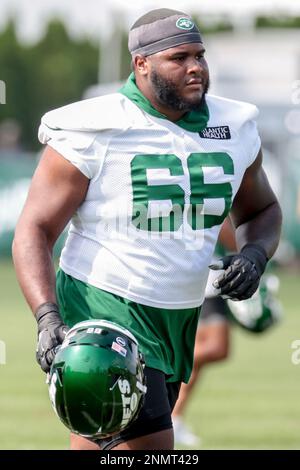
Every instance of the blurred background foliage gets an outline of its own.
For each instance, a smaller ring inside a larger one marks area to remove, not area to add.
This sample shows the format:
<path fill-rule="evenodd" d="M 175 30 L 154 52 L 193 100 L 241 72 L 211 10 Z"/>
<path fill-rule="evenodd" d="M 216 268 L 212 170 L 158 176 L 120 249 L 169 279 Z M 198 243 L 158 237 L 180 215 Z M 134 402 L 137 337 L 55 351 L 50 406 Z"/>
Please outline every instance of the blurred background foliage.
<path fill-rule="evenodd" d="M 37 130 L 41 116 L 50 109 L 55 108 L 79 99 L 82 95 L 83 90 L 97 81 L 98 56 L 99 52 L 97 46 L 86 39 L 72 39 L 67 32 L 64 24 L 58 20 L 52 20 L 49 24 L 45 35 L 38 43 L 24 46 L 18 42 L 14 23 L 10 21 L 0 35 L 0 61 L 1 79 L 10 85 L 7 91 L 6 106 L 1 108 L 1 118 L 13 118 L 18 121 L 22 129 L 21 143 L 24 150 L 35 150 L 39 148 L 39 144 L 37 140 Z"/>

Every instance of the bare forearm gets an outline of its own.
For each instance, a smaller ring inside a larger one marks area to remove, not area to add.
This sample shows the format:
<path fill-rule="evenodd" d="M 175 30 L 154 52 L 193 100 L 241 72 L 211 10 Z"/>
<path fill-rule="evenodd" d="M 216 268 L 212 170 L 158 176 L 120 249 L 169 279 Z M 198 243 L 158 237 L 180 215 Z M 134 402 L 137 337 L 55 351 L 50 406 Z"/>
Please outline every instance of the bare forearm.
<path fill-rule="evenodd" d="M 278 203 L 274 202 L 265 209 L 259 213 L 250 220 L 242 224 L 236 228 L 236 239 L 238 250 L 239 250 L 245 245 L 251 243 L 257 244 L 263 247 L 267 254 L 268 258 L 272 257 L 276 250 L 279 242 L 281 230 L 282 216 L 280 207 Z"/>
<path fill-rule="evenodd" d="M 16 231 L 13 247 L 13 256 L 17 277 L 25 297 L 29 305 L 33 312 L 44 302 L 56 302 L 55 287 L 55 272 L 52 260 L 52 248 L 49 243 L 45 234 L 40 228 L 27 227 Z"/>

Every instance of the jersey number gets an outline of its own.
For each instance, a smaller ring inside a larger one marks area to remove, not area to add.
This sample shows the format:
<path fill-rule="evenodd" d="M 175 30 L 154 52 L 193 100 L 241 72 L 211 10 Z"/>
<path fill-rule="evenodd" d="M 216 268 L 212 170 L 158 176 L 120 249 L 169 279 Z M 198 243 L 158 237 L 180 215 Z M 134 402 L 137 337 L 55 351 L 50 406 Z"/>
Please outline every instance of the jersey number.
<path fill-rule="evenodd" d="M 139 230 L 154 231 L 178 231 L 183 223 L 183 214 L 185 202 L 185 192 L 179 184 L 148 184 L 147 170 L 168 169 L 170 176 L 179 176 L 184 175 L 181 161 L 175 154 L 165 154 L 159 155 L 151 154 L 149 155 L 136 155 L 131 162 L 131 171 L 133 194 L 133 205 L 132 222 Z M 187 221 L 194 231 L 203 228 L 209 228 L 221 224 L 230 210 L 232 194 L 232 187 L 230 182 L 214 184 L 205 183 L 203 168 L 208 167 L 222 167 L 225 175 L 234 175 L 233 161 L 227 153 L 215 152 L 211 153 L 191 153 L 187 160 L 190 183 L 190 195 L 187 213 Z M 148 217 L 149 201 L 167 201 L 171 201 L 172 207 L 168 216 Z M 219 198 L 224 199 L 224 212 L 220 215 L 203 214 L 204 199 L 214 199 Z"/>

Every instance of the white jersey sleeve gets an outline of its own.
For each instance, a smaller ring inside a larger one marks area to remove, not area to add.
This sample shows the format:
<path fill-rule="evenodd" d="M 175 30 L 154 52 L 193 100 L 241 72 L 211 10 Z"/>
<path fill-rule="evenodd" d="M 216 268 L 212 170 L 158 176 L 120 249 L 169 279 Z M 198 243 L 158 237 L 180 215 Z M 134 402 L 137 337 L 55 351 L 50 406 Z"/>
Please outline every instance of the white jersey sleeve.
<path fill-rule="evenodd" d="M 87 178 L 91 179 L 98 173 L 102 159 L 95 155 L 93 145 L 96 135 L 97 134 L 77 131 L 55 130 L 51 129 L 44 123 L 42 123 L 39 130 L 39 138 L 42 143 L 46 143 L 80 170 Z"/>
<path fill-rule="evenodd" d="M 124 118 L 123 103 L 119 94 L 114 94 L 77 102 L 51 111 L 45 114 L 42 118 L 38 134 L 39 139 L 42 144 L 47 144 L 78 168 L 85 176 L 91 179 L 97 176 L 101 171 L 107 148 L 111 137 L 123 131 L 129 123 Z"/>

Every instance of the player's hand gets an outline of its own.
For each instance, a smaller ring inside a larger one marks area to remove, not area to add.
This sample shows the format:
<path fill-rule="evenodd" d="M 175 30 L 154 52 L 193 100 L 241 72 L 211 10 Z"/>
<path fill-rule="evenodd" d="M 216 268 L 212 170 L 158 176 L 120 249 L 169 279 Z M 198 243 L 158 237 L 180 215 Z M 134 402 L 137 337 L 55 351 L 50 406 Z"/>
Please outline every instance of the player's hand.
<path fill-rule="evenodd" d="M 216 270 L 224 269 L 225 271 L 214 281 L 213 286 L 217 289 L 219 289 L 219 293 L 224 299 L 229 298 L 233 300 L 244 300 L 249 298 L 254 294 L 258 287 L 261 275 L 262 275 L 265 269 L 268 259 L 264 249 L 258 245 L 252 244 L 248 244 L 242 249 L 240 253 L 234 255 L 226 256 L 214 264 L 210 265 L 209 268 Z"/>
<path fill-rule="evenodd" d="M 57 305 L 53 303 L 45 303 L 39 307 L 35 315 L 38 325 L 38 342 L 36 352 L 36 359 L 44 372 L 49 372 L 56 353 L 64 339 L 69 327 L 62 322 Z"/>

